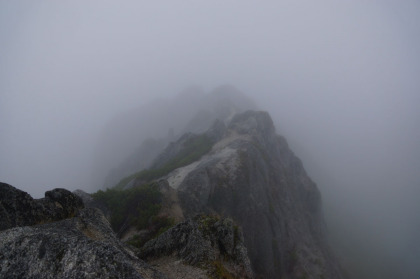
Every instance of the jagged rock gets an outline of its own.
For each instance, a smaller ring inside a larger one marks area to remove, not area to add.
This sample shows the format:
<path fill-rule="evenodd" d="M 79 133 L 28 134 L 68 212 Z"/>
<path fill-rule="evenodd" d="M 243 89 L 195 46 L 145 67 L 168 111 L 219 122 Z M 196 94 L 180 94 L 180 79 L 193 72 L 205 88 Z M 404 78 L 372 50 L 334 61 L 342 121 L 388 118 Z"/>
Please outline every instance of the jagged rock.
<path fill-rule="evenodd" d="M 222 111 L 224 121 L 216 121 L 210 130 L 201 135 L 186 134 L 177 141 L 170 144 L 154 161 L 152 168 L 168 169 L 168 173 L 157 179 L 167 203 L 161 209 L 177 220 L 190 217 L 144 245 L 139 255 L 153 264 L 170 278 L 193 278 L 224 277 L 223 272 L 233 277 L 244 278 L 255 276 L 259 278 L 323 278 L 340 279 L 344 277 L 337 261 L 329 250 L 326 240 L 321 205 L 321 196 L 315 184 L 307 175 L 301 162 L 289 148 L 285 139 L 275 133 L 274 125 L 268 113 L 252 111 L 232 115 L 229 106 Z M 161 278 L 165 277 L 140 260 L 115 237 L 101 212 L 91 207 L 98 207 L 86 193 L 79 192 L 75 195 L 62 188 L 47 192 L 44 199 L 34 200 L 29 195 L 6 184 L 0 184 L 0 231 L 0 277 L 24 278 L 95 278 L 100 277 Z M 183 164 L 174 161 L 186 159 L 178 156 L 192 147 L 187 143 L 205 138 L 205 150 Z M 208 216 L 193 217 L 198 213 L 215 213 L 232 219 L 215 219 Z M 131 187 L 143 183 L 133 178 Z M 243 235 L 232 220 L 242 228 Z M 32 227 L 13 227 L 40 224 Z M 83 199 L 87 207 L 83 210 Z"/>
<path fill-rule="evenodd" d="M 142 248 L 139 256 L 146 260 L 155 260 L 159 258 L 170 256 L 175 256 L 175 260 L 181 260 L 185 264 L 208 269 L 209 274 L 214 273 L 214 265 L 218 264 L 235 278 L 252 278 L 253 276 L 249 259 L 247 255 L 247 251 L 243 243 L 243 237 L 241 232 L 231 219 L 221 219 L 215 216 L 197 215 L 196 217 L 180 223 L 165 232 L 155 239 L 148 241 Z"/>
<path fill-rule="evenodd" d="M 289 148 L 285 139 L 275 133 L 274 125 L 268 112 L 248 111 L 234 116 L 225 130 L 222 138 L 213 145 L 212 150 L 198 161 L 172 172 L 166 177 L 170 186 L 177 190 L 184 216 L 188 218 L 200 212 L 209 213 L 215 212 L 230 217 L 243 228 L 244 240 L 253 269 L 257 276 L 265 278 L 343 278 L 341 269 L 329 249 L 325 239 L 325 232 L 321 206 L 321 196 L 315 184 L 307 175 L 301 162 Z M 168 148 L 168 154 L 173 151 Z"/>
<path fill-rule="evenodd" d="M 75 217 L 40 225 L 11 228 L 0 232 L 0 278 L 163 278 L 167 278 L 139 259 L 116 238 L 110 227 L 108 222 L 99 209 L 93 208 L 86 208 L 79 211 Z M 9 218 L 17 217 L 21 220 L 28 220 L 20 217 L 30 218 L 38 215 L 33 213 L 34 204 L 29 195 L 10 186 L 3 186 L 3 193 L 9 193 L 8 198 L 13 197 L 14 209 L 19 214 L 11 215 L 11 207 L 7 210 Z M 59 207 L 66 211 L 65 205 L 72 205 L 74 200 L 68 191 L 54 190 L 45 195 L 50 199 L 61 203 Z M 17 225 L 21 226 L 23 222 L 17 222 Z"/>
<path fill-rule="evenodd" d="M 82 208 L 84 207 L 82 199 L 76 195 L 65 189 L 54 189 L 45 193 L 45 198 L 39 199 L 34 199 L 27 193 L 17 189 L 10 185 L 0 182 L 0 231 L 18 226 L 23 226 L 32 225 L 50 222 L 72 217 Z"/>
<path fill-rule="evenodd" d="M 0 232 L 0 278 L 167 278 L 139 259 L 116 238 L 106 219 L 99 209 L 93 208 L 83 209 L 83 199 L 65 189 L 55 189 L 51 191 L 47 191 L 43 199 L 33 199 L 30 195 L 7 184 L 0 183 L 0 221 L 2 232 Z M 84 199 L 89 202 L 89 197 L 85 192 Z"/>

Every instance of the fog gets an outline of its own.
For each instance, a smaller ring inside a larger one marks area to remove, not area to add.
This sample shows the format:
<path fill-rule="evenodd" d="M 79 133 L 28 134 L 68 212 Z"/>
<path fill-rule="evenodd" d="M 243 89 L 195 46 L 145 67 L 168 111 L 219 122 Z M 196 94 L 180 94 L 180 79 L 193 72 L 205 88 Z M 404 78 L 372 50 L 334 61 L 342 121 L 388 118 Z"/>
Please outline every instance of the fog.
<path fill-rule="evenodd" d="M 355 278 L 418 278 L 420 274 L 420 245 L 417 237 L 420 232 L 420 124 L 420 53 L 420 3 L 416 1 L 307 1 L 300 1 L 149 1 L 0 1 L 0 180 L 41 198 L 46 190 L 58 187 L 94 191 L 99 189 L 108 169 L 121 162 L 136 142 L 151 136 L 158 137 L 189 117 L 194 101 L 179 106 L 181 113 L 164 113 L 186 88 L 198 86 L 202 92 L 209 92 L 221 84 L 231 84 L 254 100 L 259 108 L 270 112 L 279 133 L 285 136 L 322 192 L 327 223 L 338 255 Z M 107 153 L 102 147 L 107 145 L 105 135 L 108 127 L 124 127 L 124 123 L 115 125 L 122 116 L 138 110 L 143 111 L 135 139 L 121 132 L 119 145 L 127 148 Z M 162 113 L 146 109 L 159 102 Z M 165 128 L 152 130 L 162 124 Z"/>

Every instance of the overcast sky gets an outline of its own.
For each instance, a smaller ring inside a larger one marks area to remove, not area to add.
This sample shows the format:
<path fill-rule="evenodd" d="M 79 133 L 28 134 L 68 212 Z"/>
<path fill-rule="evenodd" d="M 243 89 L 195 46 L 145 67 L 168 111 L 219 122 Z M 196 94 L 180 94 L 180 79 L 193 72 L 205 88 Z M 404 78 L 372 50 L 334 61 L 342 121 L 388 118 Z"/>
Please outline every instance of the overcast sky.
<path fill-rule="evenodd" d="M 415 204 L 419 193 L 420 148 L 420 53 L 420 2 L 414 1 L 306 1 L 0 1 L 0 179 L 39 197 L 47 190 L 58 187 L 90 189 L 94 149 L 101 131 L 114 116 L 127 110 L 146 104 L 156 98 L 171 98 L 187 87 L 197 84 L 207 90 L 228 82 L 255 99 L 261 108 L 270 111 L 279 132 L 287 138 L 326 197 L 338 195 L 339 203 L 346 196 L 367 204 L 377 201 L 370 209 L 379 218 L 392 218 L 395 225 L 409 211 L 419 225 Z M 339 192 L 329 191 L 335 187 L 343 190 Z M 402 221 L 408 232 L 413 229 Z M 406 208 L 396 213 L 394 208 Z"/>

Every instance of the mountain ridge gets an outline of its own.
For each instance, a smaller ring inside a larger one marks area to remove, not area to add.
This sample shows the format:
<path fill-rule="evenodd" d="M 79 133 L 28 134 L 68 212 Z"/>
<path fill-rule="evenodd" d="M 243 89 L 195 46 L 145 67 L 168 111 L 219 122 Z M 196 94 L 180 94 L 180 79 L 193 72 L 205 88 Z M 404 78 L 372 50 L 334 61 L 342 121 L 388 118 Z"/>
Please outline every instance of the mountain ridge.
<path fill-rule="evenodd" d="M 72 193 L 54 190 L 50 193 L 66 193 L 59 195 L 46 195 L 57 198 L 51 202 L 58 208 L 68 208 L 61 195 L 75 197 L 77 208 L 70 214 L 54 219 L 48 219 L 49 224 L 23 223 L 10 225 L 0 234 L 0 238 L 9 239 L 0 249 L 10 250 L 6 257 L 0 259 L 2 265 L 21 260 L 13 251 L 28 251 L 32 264 L 37 254 L 45 250 L 42 245 L 33 248 L 13 246 L 16 241 L 39 242 L 39 235 L 32 232 L 42 230 L 41 239 L 60 232 L 60 226 L 68 228 L 65 239 L 57 239 L 59 252 L 52 243 L 47 249 L 51 259 L 63 252 L 72 261 L 80 257 L 78 242 L 102 241 L 95 249 L 91 244 L 84 245 L 94 253 L 104 254 L 102 250 L 109 246 L 123 254 L 117 259 L 122 265 L 121 278 L 128 278 L 134 274 L 139 278 L 193 278 L 191 274 L 204 278 L 346 278 L 328 245 L 322 211 L 321 195 L 316 185 L 307 175 L 300 160 L 290 149 L 285 138 L 276 134 L 272 119 L 267 112 L 247 110 L 222 120 L 216 119 L 208 130 L 201 134 L 187 133 L 171 143 L 151 161 L 151 166 L 121 180 L 117 187 L 91 195 L 78 191 Z M 110 277 L 119 272 L 109 265 L 92 259 L 86 267 L 93 274 Z M 67 274 L 81 274 L 76 265 L 71 265 L 71 273 L 61 273 L 69 267 L 59 256 L 54 270 L 46 269 L 52 277 Z M 98 264 L 107 266 L 104 274 L 93 270 Z M 102 222 L 96 226 L 92 215 Z M 147 264 L 149 260 L 156 266 L 152 268 Z M 77 242 L 64 242 L 66 237 Z M 95 238 L 97 230 L 103 236 Z M 111 223 L 113 232 L 103 213 Z M 3 189 L 10 189 L 5 183 Z"/>
<path fill-rule="evenodd" d="M 198 159 L 168 172 L 155 180 L 163 187 L 170 188 L 176 192 L 176 203 L 182 210 L 182 215 L 186 218 L 193 217 L 196 213 L 217 214 L 231 218 L 242 227 L 246 246 L 250 257 L 254 272 L 265 278 L 298 277 L 315 278 L 344 278 L 338 263 L 333 257 L 326 240 L 320 193 L 314 182 L 308 177 L 301 162 L 289 148 L 284 137 L 277 135 L 270 114 L 262 111 L 245 111 L 232 117 L 228 124 L 218 121 L 203 135 L 214 133 L 212 149 Z M 155 161 L 155 167 L 162 166 L 180 153 L 187 140 L 199 136 L 192 134 L 186 134 L 177 141 L 170 144 Z M 138 187 L 145 183 L 144 180 L 133 178 L 129 187 Z"/>

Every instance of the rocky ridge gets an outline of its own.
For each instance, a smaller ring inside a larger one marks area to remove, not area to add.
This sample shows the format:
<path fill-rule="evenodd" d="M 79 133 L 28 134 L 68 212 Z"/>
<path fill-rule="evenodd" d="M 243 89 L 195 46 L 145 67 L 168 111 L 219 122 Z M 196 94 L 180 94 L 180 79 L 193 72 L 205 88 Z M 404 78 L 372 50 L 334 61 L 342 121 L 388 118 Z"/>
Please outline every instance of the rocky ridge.
<path fill-rule="evenodd" d="M 130 111 L 108 123 L 96 146 L 98 157 L 94 167 L 101 168 L 105 162 L 112 162 L 122 154 L 128 155 L 120 164 L 110 166 L 107 174 L 98 176 L 102 183 L 107 187 L 112 187 L 122 178 L 142 169 L 152 167 L 154 160 L 165 148 L 167 144 L 187 133 L 203 134 L 216 119 L 227 124 L 235 114 L 251 109 L 256 109 L 255 103 L 244 94 L 231 85 L 222 85 L 207 93 L 196 87 L 189 88 L 171 100 L 163 103 L 155 102 L 144 107 Z M 106 176 L 105 182 L 101 181 Z"/>
<path fill-rule="evenodd" d="M 179 224 L 148 244 L 137 257 L 138 251 L 120 241 L 112 230 L 108 221 L 103 214 L 104 206 L 79 189 L 74 194 L 64 189 L 56 189 L 47 192 L 45 198 L 37 200 L 31 198 L 28 194 L 2 182 L 0 186 L 0 206 L 2 214 L 0 222 L 3 229 L 0 233 L 0 278 L 148 278 L 152 279 L 179 278 L 221 278 L 224 273 L 239 279 L 250 272 L 249 261 L 241 237 L 234 229 L 232 221 L 224 219 L 218 219 L 210 225 L 203 221 L 209 218 L 204 216 L 199 219 L 191 219 Z M 221 254 L 230 255 L 229 262 L 220 258 Z M 201 220 L 200 225 L 207 224 L 205 227 L 197 225 L 197 220 Z M 182 234 L 175 233 L 181 227 Z M 148 263 L 140 258 L 148 259 Z M 83 201 L 88 205 L 84 207 Z M 51 211 L 57 211 L 53 215 Z"/>
<path fill-rule="evenodd" d="M 0 182 L 0 231 L 18 226 L 25 226 L 46 223 L 56 221 L 74 216 L 83 206 L 83 202 L 81 198 L 73 194 L 69 191 L 65 189 L 56 189 L 46 192 L 44 198 L 40 199 L 33 199 L 30 195 L 7 184 Z"/>
<path fill-rule="evenodd" d="M 2 227 L 9 226 L 0 233 L 0 278 L 157 278 L 167 278 L 134 255 L 135 254 L 116 238 L 107 220 L 99 209 L 93 208 L 84 208 L 81 198 L 64 189 L 55 189 L 46 193 L 46 199 L 34 200 L 26 193 L 2 182 L 0 186 L 0 192 L 8 194 L 0 196 L 0 208 L 6 209 L 7 219 L 1 218 Z M 51 213 L 51 211 L 62 212 L 60 216 Z"/>
<path fill-rule="evenodd" d="M 1 184 L 0 189 L 8 199 L 0 201 L 0 213 L 5 221 L 0 223 L 2 244 L 0 248 L 0 264 L 4 273 L 14 278 L 25 275 L 36 279 L 41 271 L 50 276 L 91 278 L 98 276 L 107 278 L 116 276 L 122 278 L 335 278 L 339 279 L 344 277 L 339 265 L 329 249 L 326 239 L 322 213 L 321 196 L 315 184 L 307 175 L 301 162 L 289 148 L 285 139 L 276 134 L 273 123 L 268 113 L 259 111 L 248 111 L 230 116 L 228 121 L 216 120 L 210 129 L 202 134 L 187 133 L 171 144 L 154 159 L 150 169 L 121 180 L 118 187 L 119 191 L 153 183 L 164 196 L 160 214 L 171 216 L 179 223 L 143 245 L 139 251 L 126 247 L 114 234 L 99 208 L 110 218 L 112 211 L 99 201 L 80 191 L 76 192 L 79 198 L 63 189 L 50 191 L 44 199 L 34 200 L 28 195 L 6 184 Z M 25 266 L 26 273 L 14 273 L 18 265 Z M 41 261 L 45 258 L 54 263 L 55 268 Z M 143 234 L 130 227 L 127 232 Z M 45 237 L 55 242 L 42 242 Z M 103 258 L 113 260 L 109 261 L 101 262 Z M 40 268 L 34 267 L 39 260 Z M 83 201 L 88 207 L 83 210 Z M 143 259 L 156 267 L 151 267 Z M 30 246 L 26 243 L 37 243 Z M 85 259 L 84 254 L 91 256 Z"/>
<path fill-rule="evenodd" d="M 175 190 L 184 216 L 189 219 L 198 213 L 215 214 L 232 218 L 243 230 L 245 247 L 247 247 L 253 271 L 263 278 L 343 278 L 342 272 L 338 263 L 329 249 L 326 241 L 320 194 L 315 184 L 307 175 L 300 160 L 293 154 L 284 138 L 276 134 L 272 120 L 268 113 L 259 111 L 249 111 L 234 115 L 228 124 L 218 122 L 208 131 L 217 131 L 211 150 L 199 159 L 185 166 L 176 169 L 158 180 L 161 184 L 166 183 Z M 156 166 L 164 165 L 166 161 L 176 156 L 182 149 L 185 136 L 169 145 L 155 161 Z M 134 180 L 131 185 L 138 185 L 144 182 Z M 189 133 L 188 138 L 196 136 Z"/>

